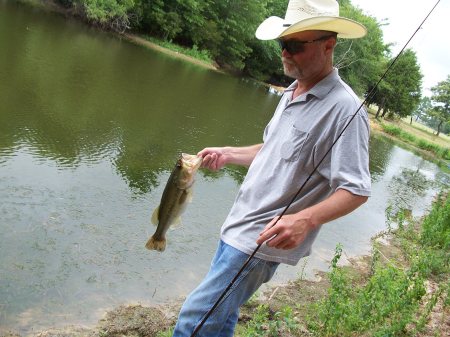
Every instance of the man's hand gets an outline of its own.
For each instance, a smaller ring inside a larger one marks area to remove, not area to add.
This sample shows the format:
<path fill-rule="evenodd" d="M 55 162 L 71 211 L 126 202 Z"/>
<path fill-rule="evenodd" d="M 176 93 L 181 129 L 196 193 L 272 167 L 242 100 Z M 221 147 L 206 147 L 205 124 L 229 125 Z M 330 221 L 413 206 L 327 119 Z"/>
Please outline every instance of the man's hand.
<path fill-rule="evenodd" d="M 261 148 L 262 144 L 253 145 L 244 147 L 212 147 L 206 148 L 200 151 L 197 155 L 203 158 L 202 167 L 215 171 L 219 170 L 228 164 L 232 164 L 244 166 L 249 166 Z"/>
<path fill-rule="evenodd" d="M 301 216 L 301 212 L 296 214 L 285 215 L 274 225 L 273 225 L 279 217 L 273 219 L 264 229 L 261 233 L 257 241 L 257 244 L 261 244 L 267 241 L 267 246 L 279 249 L 291 249 L 297 247 L 304 241 L 308 234 L 314 227 L 314 226 L 308 216 Z"/>
<path fill-rule="evenodd" d="M 345 189 L 339 189 L 324 200 L 315 205 L 294 214 L 285 215 L 273 226 L 278 217 L 274 218 L 264 229 L 255 243 L 261 244 L 268 240 L 267 246 L 280 249 L 291 249 L 300 245 L 305 239 L 310 231 L 325 223 L 343 216 L 351 212 L 367 201 L 368 197 L 353 194 Z"/>
<path fill-rule="evenodd" d="M 226 155 L 225 153 L 226 151 L 224 147 L 213 147 L 209 148 L 205 148 L 196 155 L 203 158 L 201 167 L 211 169 L 209 170 L 215 171 L 219 170 L 227 164 Z"/>

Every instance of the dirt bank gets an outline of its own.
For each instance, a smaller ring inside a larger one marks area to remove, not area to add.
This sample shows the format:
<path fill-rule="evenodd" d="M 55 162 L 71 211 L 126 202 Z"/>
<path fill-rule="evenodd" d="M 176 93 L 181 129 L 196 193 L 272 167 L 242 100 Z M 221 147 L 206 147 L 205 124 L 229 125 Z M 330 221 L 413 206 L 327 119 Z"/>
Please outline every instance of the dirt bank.
<path fill-rule="evenodd" d="M 143 38 L 136 35 L 126 33 L 124 34 L 119 34 L 120 37 L 124 37 L 129 41 L 138 45 L 158 51 L 163 53 L 186 61 L 203 67 L 209 69 L 217 71 L 222 72 L 218 67 L 208 63 L 200 60 L 169 49 L 162 47 Z"/>

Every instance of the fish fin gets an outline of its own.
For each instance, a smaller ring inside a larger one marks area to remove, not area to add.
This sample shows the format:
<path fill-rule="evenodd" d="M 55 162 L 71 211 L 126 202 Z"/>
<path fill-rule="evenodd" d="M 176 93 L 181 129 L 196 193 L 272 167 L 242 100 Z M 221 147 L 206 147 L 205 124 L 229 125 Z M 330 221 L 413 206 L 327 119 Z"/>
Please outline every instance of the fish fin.
<path fill-rule="evenodd" d="M 153 223 L 156 227 L 157 226 L 159 222 L 158 217 L 159 219 L 159 210 L 160 206 L 158 206 L 154 211 L 152 215 L 151 219 L 152 225 Z"/>
<path fill-rule="evenodd" d="M 171 228 L 174 229 L 180 227 L 182 225 L 181 216 L 178 216 L 178 217 L 174 219 L 173 223 L 171 224 Z"/>
<path fill-rule="evenodd" d="M 156 250 L 161 252 L 165 250 L 166 246 L 166 238 L 156 239 L 153 235 L 148 241 L 146 244 L 146 248 L 150 250 Z"/>
<path fill-rule="evenodd" d="M 186 201 L 187 203 L 191 203 L 193 198 L 193 194 L 191 190 L 190 189 L 187 193 Z"/>

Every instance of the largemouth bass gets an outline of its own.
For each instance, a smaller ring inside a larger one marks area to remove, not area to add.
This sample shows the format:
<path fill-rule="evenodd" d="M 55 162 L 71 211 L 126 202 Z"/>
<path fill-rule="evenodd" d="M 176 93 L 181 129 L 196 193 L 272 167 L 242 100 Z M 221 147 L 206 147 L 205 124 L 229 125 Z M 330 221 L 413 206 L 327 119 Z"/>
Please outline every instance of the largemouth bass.
<path fill-rule="evenodd" d="M 146 248 L 151 250 L 164 251 L 166 246 L 166 240 L 165 235 L 169 227 L 180 222 L 180 216 L 183 211 L 192 198 L 192 186 L 194 182 L 194 177 L 202 162 L 202 158 L 195 155 L 191 155 L 182 153 L 175 166 L 168 180 L 162 195 L 160 204 L 153 213 L 152 218 L 152 223 L 158 226 L 156 231 L 146 244 Z"/>

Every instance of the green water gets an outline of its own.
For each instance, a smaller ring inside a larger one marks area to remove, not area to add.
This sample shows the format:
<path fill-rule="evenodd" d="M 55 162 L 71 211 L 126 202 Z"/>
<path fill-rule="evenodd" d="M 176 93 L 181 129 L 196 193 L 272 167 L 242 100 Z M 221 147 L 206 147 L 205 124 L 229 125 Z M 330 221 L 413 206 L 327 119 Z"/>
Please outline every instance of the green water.
<path fill-rule="evenodd" d="M 121 304 L 140 303 L 147 305 L 159 304 L 185 296 L 199 281 L 206 272 L 219 237 L 219 230 L 246 171 L 233 167 L 219 173 L 202 171 L 198 174 L 192 203 L 184 214 L 182 227 L 168 232 L 168 247 L 164 253 L 150 252 L 143 247 L 154 230 L 149 221 L 153 209 L 158 205 L 164 185 L 180 152 L 195 153 L 207 146 L 254 144 L 261 141 L 262 133 L 279 99 L 259 85 L 208 70 L 132 44 L 110 35 L 84 26 L 70 19 L 0 0 L 0 333 L 12 328 L 22 333 L 71 324 L 95 324 L 105 311 Z M 401 204 L 419 214 L 428 205 L 435 192 L 433 185 L 407 194 L 397 188 L 411 177 L 411 169 L 430 181 L 439 180 L 442 175 L 435 166 L 381 138 L 372 137 L 370 146 L 373 195 L 369 202 L 352 215 L 329 224 L 321 232 L 306 268 L 308 275 L 313 276 L 315 269 L 326 270 L 337 242 L 342 242 L 349 258 L 370 251 L 370 237 L 384 228 L 384 211 L 388 203 Z M 297 276 L 301 268 L 283 267 L 277 273 L 274 282 L 283 281 Z"/>

